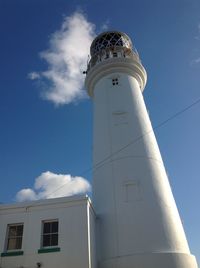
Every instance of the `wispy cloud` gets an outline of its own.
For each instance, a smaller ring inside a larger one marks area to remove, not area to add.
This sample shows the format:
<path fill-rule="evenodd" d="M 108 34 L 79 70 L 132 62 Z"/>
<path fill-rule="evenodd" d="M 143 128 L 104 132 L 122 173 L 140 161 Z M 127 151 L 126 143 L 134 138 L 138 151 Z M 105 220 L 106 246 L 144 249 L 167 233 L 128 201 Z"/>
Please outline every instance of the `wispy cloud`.
<path fill-rule="evenodd" d="M 40 78 L 40 74 L 36 72 L 31 72 L 28 74 L 28 78 L 32 80 L 39 79 Z"/>
<path fill-rule="evenodd" d="M 196 63 L 196 64 L 200 63 L 200 57 L 195 59 L 191 62 L 194 64 Z"/>
<path fill-rule="evenodd" d="M 192 66 L 194 64 L 199 64 L 200 62 L 200 52 L 199 54 L 196 58 L 191 61 Z M 195 38 L 199 43 L 200 39 L 200 22 L 198 25 L 198 33 L 195 37 Z M 199 50 L 198 51 L 199 53 Z"/>
<path fill-rule="evenodd" d="M 48 66 L 47 70 L 40 72 L 33 72 L 29 73 L 28 77 L 33 80 L 37 79 L 42 80 L 45 84 L 45 89 L 42 93 L 43 98 L 52 102 L 57 105 L 61 105 L 71 103 L 86 97 L 86 93 L 83 89 L 84 81 L 84 77 L 82 73 L 86 68 L 90 45 L 95 35 L 95 25 L 88 21 L 84 15 L 80 12 L 76 12 L 69 16 L 64 18 L 61 29 L 52 34 L 49 43 L 49 47 L 47 50 L 40 53 L 40 57 L 45 60 Z"/>
<path fill-rule="evenodd" d="M 35 179 L 35 183 L 33 188 L 28 188 L 20 190 L 16 195 L 16 201 L 20 202 L 25 201 L 30 201 L 42 199 L 54 198 L 58 197 L 69 196 L 86 193 L 92 190 L 89 182 L 85 179 L 82 177 L 74 177 L 68 174 L 56 174 L 49 171 L 46 172 L 42 173 L 40 176 Z"/>
<path fill-rule="evenodd" d="M 109 28 L 110 24 L 110 20 L 108 19 L 101 25 L 100 29 L 102 33 L 102 31 L 107 31 Z"/>
<path fill-rule="evenodd" d="M 195 37 L 196 40 L 200 40 L 200 22 L 198 25 L 198 33 Z"/>

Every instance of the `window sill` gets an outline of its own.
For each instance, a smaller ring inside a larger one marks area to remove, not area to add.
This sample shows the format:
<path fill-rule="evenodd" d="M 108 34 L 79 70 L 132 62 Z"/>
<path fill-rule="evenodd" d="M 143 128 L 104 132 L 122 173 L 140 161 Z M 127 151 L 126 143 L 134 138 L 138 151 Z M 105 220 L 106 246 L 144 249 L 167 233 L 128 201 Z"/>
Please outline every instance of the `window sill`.
<path fill-rule="evenodd" d="M 55 247 L 53 248 L 46 248 L 38 249 L 38 254 L 44 253 L 59 252 L 60 250 L 60 248 L 59 247 Z"/>
<path fill-rule="evenodd" d="M 23 255 L 24 252 L 22 251 L 13 251 L 9 252 L 5 252 L 1 253 L 1 257 L 15 256 Z"/>

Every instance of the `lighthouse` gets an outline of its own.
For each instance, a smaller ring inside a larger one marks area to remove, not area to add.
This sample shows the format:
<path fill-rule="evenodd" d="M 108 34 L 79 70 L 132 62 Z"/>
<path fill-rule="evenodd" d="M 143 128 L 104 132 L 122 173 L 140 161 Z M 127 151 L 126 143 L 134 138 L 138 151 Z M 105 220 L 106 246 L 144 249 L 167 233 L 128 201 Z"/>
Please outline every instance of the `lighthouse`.
<path fill-rule="evenodd" d="M 147 74 L 141 62 L 140 58 L 129 37 L 124 33 L 116 31 L 109 31 L 101 34 L 95 38 L 91 45 L 90 51 L 91 55 L 86 74 L 86 87 L 94 105 L 93 163 L 94 167 L 93 174 L 93 202 L 97 215 L 96 237 L 97 247 L 98 268 L 197 268 L 196 258 L 190 252 L 184 231 L 171 189 L 159 149 L 143 98 L 142 93 L 145 87 L 147 79 Z"/>

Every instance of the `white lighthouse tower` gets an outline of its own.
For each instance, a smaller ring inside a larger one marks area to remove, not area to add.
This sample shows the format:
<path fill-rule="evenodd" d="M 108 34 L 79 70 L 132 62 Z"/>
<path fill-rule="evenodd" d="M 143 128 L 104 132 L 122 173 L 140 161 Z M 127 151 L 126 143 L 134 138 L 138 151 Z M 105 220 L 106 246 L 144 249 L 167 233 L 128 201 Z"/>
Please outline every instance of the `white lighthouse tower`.
<path fill-rule="evenodd" d="M 127 35 L 120 32 L 113 31 L 100 34 L 93 42 L 91 46 L 91 59 L 89 63 L 86 78 L 86 86 L 89 94 L 92 98 L 94 103 L 94 145 L 93 159 L 94 163 L 93 184 L 93 201 L 98 217 L 97 240 L 98 268 L 197 268 L 196 258 L 190 252 L 182 225 L 171 190 L 160 153 L 142 95 L 147 79 L 147 75 L 136 51 L 133 47 L 131 41 Z"/>

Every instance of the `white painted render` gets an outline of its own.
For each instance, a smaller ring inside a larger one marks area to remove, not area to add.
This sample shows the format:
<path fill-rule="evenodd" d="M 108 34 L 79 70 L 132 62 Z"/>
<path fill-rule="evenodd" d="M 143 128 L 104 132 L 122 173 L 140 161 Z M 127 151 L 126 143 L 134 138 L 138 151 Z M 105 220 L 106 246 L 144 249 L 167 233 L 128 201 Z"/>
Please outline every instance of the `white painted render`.
<path fill-rule="evenodd" d="M 146 82 L 146 73 L 137 55 L 129 57 L 123 57 L 119 50 L 117 58 L 113 58 L 112 53 L 107 57 L 95 62 L 88 70 L 86 78 L 86 85 L 89 95 L 93 97 L 94 109 L 94 125 L 93 158 L 94 163 L 93 182 L 93 204 L 98 217 L 98 228 L 97 239 L 99 268 L 197 268 L 195 257 L 191 255 L 177 208 L 172 193 L 160 153 L 142 95 L 142 91 Z M 112 79 L 118 79 L 118 84 L 113 86 Z M 108 55 L 109 49 L 105 48 Z"/>
<path fill-rule="evenodd" d="M 19 256 L 12 256 L 0 257 L 0 267 L 3 268 L 33 268 L 37 267 L 37 263 L 41 263 L 41 267 L 52 268 L 95 268 L 95 240 L 94 229 L 95 215 L 88 197 L 63 197 L 65 198 L 60 198 L 23 203 L 20 203 L 12 205 L 0 205 L 0 249 L 1 253 L 6 252 L 5 246 L 6 240 L 7 224 L 24 223 L 24 229 L 22 247 L 23 255 Z M 57 218 L 59 222 L 59 238 L 58 246 L 61 250 L 58 252 L 46 253 L 38 254 L 38 251 L 41 247 L 41 231 L 42 221 L 47 220 L 52 220 Z"/>
<path fill-rule="evenodd" d="M 93 178 L 93 203 L 97 217 L 96 217 L 90 200 L 87 196 L 67 197 L 6 205 L 0 205 L 0 251 L 3 255 L 0 259 L 0 268 L 38 268 L 37 263 L 46 268 L 197 268 L 196 259 L 190 252 L 178 211 L 174 200 L 165 169 L 142 95 L 147 79 L 147 74 L 141 63 L 136 50 L 131 51 L 132 45 L 130 40 L 125 34 L 118 32 L 108 32 L 107 36 L 102 38 L 103 34 L 96 38 L 91 47 L 92 57 L 89 63 L 86 78 L 86 85 L 89 95 L 93 98 L 94 106 L 94 124 L 93 159 L 94 163 Z M 61 251 L 37 253 L 41 246 L 42 222 L 46 220 L 59 220 L 59 240 L 57 248 Z M 17 256 L 6 256 L 6 234 L 8 224 L 24 223 L 24 229 L 22 247 L 23 255 Z M 111 41 L 117 44 L 114 51 Z M 124 46 L 120 47 L 121 42 Z M 105 49 L 101 51 L 104 45 Z"/>

